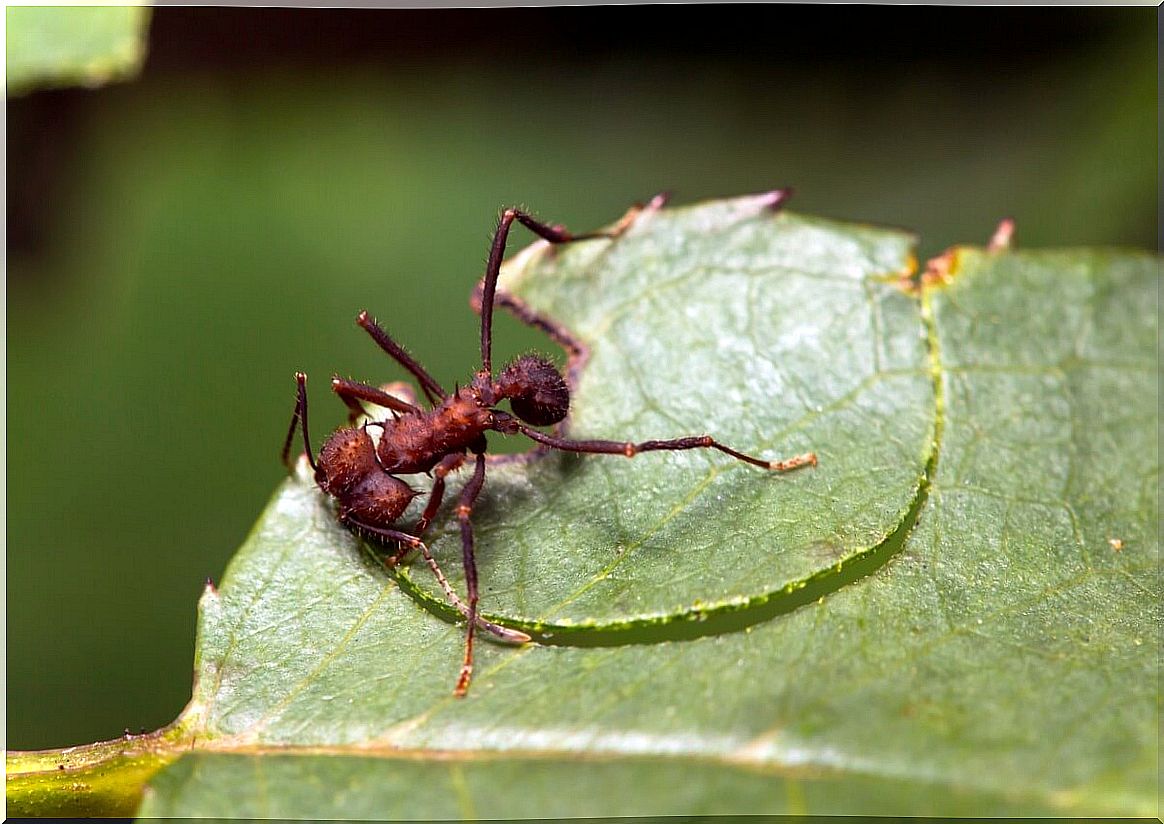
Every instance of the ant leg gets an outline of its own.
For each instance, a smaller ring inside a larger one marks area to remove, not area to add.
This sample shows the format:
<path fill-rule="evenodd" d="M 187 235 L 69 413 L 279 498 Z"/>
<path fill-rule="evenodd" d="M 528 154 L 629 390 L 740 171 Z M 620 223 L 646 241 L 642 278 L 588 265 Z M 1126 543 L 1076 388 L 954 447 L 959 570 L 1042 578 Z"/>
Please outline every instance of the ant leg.
<path fill-rule="evenodd" d="M 376 527 L 349 516 L 343 520 L 347 523 L 353 525 L 357 528 L 388 539 L 408 544 L 410 549 L 418 549 L 431 569 L 446 597 L 452 605 L 474 624 L 489 632 L 504 641 L 521 644 L 533 640 L 526 633 L 500 626 L 476 615 L 457 595 L 448 582 L 426 544 L 410 534 L 396 530 Z"/>
<path fill-rule="evenodd" d="M 503 307 L 523 323 L 542 332 L 565 351 L 567 357 L 564 376 L 569 391 L 573 394 L 576 390 L 582 371 L 590 355 L 589 348 L 562 324 L 536 311 L 518 297 L 503 291 L 495 291 L 494 305 Z M 572 237 L 576 239 L 603 236 L 615 239 L 629 229 L 641 215 L 662 209 L 669 199 L 670 193 L 662 192 L 654 196 L 646 203 L 634 203 L 608 232 Z M 481 280 L 475 289 L 470 302 L 473 310 L 484 317 L 483 306 L 485 281 Z M 557 435 L 564 431 L 566 421 L 554 425 L 553 430 Z M 495 462 L 504 461 L 511 456 L 495 456 Z"/>
<path fill-rule="evenodd" d="M 671 192 L 665 191 L 653 196 L 647 203 L 635 202 L 627 211 L 614 225 L 610 233 L 611 237 L 617 237 L 629 229 L 643 213 L 658 211 L 664 207 L 671 198 Z"/>
<path fill-rule="evenodd" d="M 391 356 L 415 377 L 429 401 L 435 406 L 438 398 L 443 399 L 447 397 L 447 393 L 431 375 L 381 328 L 374 319 L 370 317 L 366 311 L 362 311 L 357 318 L 357 322 L 387 354 Z"/>
<path fill-rule="evenodd" d="M 413 405 L 375 387 L 369 385 L 335 376 L 332 380 L 332 388 L 340 397 L 352 412 L 351 418 L 354 423 L 355 418 L 367 412 L 358 401 L 363 400 L 394 411 L 404 413 L 418 413 L 422 411 Z"/>
<path fill-rule="evenodd" d="M 417 537 L 421 537 L 433 520 L 442 501 L 445 488 L 445 477 L 460 467 L 464 461 L 465 457 L 464 453 L 455 453 L 445 457 L 434 470 L 434 482 L 429 499 L 422 514 L 415 527 L 415 533 Z"/>
<path fill-rule="evenodd" d="M 478 599 L 478 582 L 474 553 L 472 525 L 470 519 L 473 505 L 484 483 L 486 463 L 484 451 L 477 453 L 474 474 L 462 491 L 457 508 L 457 515 L 460 522 L 464 568 L 469 601 L 469 621 L 466 634 L 465 656 L 460 676 L 454 691 L 454 696 L 463 697 L 467 692 L 472 675 L 473 661 L 473 641 Z"/>
<path fill-rule="evenodd" d="M 491 326 L 497 281 L 510 227 L 515 219 L 543 239 L 553 244 L 603 237 L 613 239 L 625 232 L 645 212 L 658 211 L 665 206 L 671 196 L 667 191 L 656 195 L 645 204 L 635 203 L 610 230 L 574 235 L 563 227 L 544 224 L 519 209 L 509 208 L 502 213 L 492 244 L 485 275 L 472 296 L 472 306 L 482 317 L 482 369 L 491 375 Z M 525 322 L 543 330 L 554 340 L 565 348 L 573 361 L 576 355 L 579 359 L 578 369 L 586 355 L 584 348 L 562 327 L 530 311 L 517 299 L 503 293 L 498 300 Z"/>
<path fill-rule="evenodd" d="M 433 471 L 435 478 L 428 501 L 423 512 L 414 529 L 415 537 L 420 538 L 424 533 L 434 517 L 442 501 L 445 488 L 445 476 L 460 467 L 464 460 L 464 453 L 455 453 L 445 457 Z M 402 549 L 388 559 L 386 563 L 393 567 L 399 564 L 415 547 L 406 544 Z"/>
<path fill-rule="evenodd" d="M 566 352 L 567 358 L 564 378 L 571 393 L 575 393 L 582 370 L 589 358 L 589 348 L 563 325 L 543 314 L 537 312 L 518 297 L 499 290 L 495 295 L 495 305 L 503 307 L 523 323 L 544 333 Z M 471 301 L 472 308 L 478 313 L 482 313 L 482 284 L 478 284 Z M 562 424 L 557 424 L 554 431 L 560 431 Z"/>
<path fill-rule="evenodd" d="M 638 443 L 601 440 L 572 440 L 550 436 L 514 421 L 518 430 L 535 441 L 559 450 L 582 453 L 607 454 L 619 454 L 631 457 L 644 452 L 666 450 L 686 450 L 700 448 L 716 449 L 744 462 L 773 471 L 785 472 L 805 466 L 817 464 L 817 458 L 814 452 L 804 453 L 785 460 L 767 461 L 734 450 L 706 435 L 663 440 L 651 440 Z"/>
<path fill-rule="evenodd" d="M 285 439 L 281 454 L 282 461 L 288 469 L 292 468 L 289 458 L 291 445 L 297 425 L 300 423 L 306 456 L 313 472 L 317 469 L 309 440 L 307 413 L 306 374 L 297 372 L 295 376 L 297 383 L 297 398 L 289 429 Z"/>
<path fill-rule="evenodd" d="M 530 215 L 515 208 L 507 208 L 502 214 L 491 247 L 484 277 L 482 281 L 480 302 L 482 371 L 491 376 L 491 329 L 496 286 L 510 228 L 515 219 L 543 239 L 553 244 L 559 244 L 579 240 L 615 236 L 605 231 L 574 235 L 561 226 L 553 226 L 539 222 Z"/>

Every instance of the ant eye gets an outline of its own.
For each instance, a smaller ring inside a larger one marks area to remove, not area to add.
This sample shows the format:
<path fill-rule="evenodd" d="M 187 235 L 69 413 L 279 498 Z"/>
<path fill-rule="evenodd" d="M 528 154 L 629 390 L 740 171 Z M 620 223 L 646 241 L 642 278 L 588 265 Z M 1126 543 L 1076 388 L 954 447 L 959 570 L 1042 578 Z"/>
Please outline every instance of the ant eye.
<path fill-rule="evenodd" d="M 498 379 L 496 388 L 499 396 L 509 398 L 512 410 L 522 420 L 537 427 L 558 423 L 567 416 L 569 405 L 569 391 L 562 376 L 551 362 L 533 355 L 524 355 L 505 368 Z"/>

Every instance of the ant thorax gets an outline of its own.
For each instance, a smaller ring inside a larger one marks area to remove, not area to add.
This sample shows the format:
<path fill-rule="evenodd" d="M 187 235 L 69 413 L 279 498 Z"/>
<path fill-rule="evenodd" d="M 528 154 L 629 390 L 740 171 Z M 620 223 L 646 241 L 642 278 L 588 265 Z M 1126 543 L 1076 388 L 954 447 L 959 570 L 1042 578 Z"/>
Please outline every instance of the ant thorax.
<path fill-rule="evenodd" d="M 468 386 L 458 389 L 430 410 L 416 413 L 395 413 L 385 410 L 379 419 L 367 421 L 366 427 L 375 439 L 377 461 L 383 472 L 401 474 L 428 473 L 448 454 L 467 450 L 480 443 L 485 432 L 496 427 L 497 420 L 491 407 L 507 398 L 515 415 L 523 421 L 539 427 L 554 424 L 564 419 L 569 409 L 569 391 L 562 375 L 549 359 L 530 354 L 519 357 L 506 367 L 494 382 L 487 372 L 477 372 Z"/>
<path fill-rule="evenodd" d="M 389 414 L 386 418 L 368 425 L 370 429 L 380 429 L 380 435 L 376 450 L 379 465 L 383 472 L 401 474 L 428 473 L 449 453 L 462 452 L 481 441 L 483 433 L 494 423 L 489 407 L 484 405 L 476 388 L 471 386 L 459 390 L 431 410 L 419 413 Z"/>

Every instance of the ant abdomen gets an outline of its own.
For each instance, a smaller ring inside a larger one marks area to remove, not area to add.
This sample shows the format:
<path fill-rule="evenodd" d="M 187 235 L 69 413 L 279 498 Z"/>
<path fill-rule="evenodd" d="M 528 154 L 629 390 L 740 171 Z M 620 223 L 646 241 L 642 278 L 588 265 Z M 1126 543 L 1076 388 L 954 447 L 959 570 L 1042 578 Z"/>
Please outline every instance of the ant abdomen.
<path fill-rule="evenodd" d="M 359 521 L 376 524 L 393 522 L 399 518 L 417 493 L 405 482 L 382 471 L 377 464 L 374 443 L 364 428 L 343 428 L 335 432 L 324 445 L 317 460 L 316 479 L 322 488 L 338 500 L 341 518 L 353 517 Z"/>
<path fill-rule="evenodd" d="M 570 396 L 565 380 L 553 363 L 536 355 L 529 354 L 519 357 L 504 369 L 498 378 L 496 388 L 498 395 L 509 399 L 514 414 L 527 423 L 537 426 L 551 425 L 562 421 L 568 413 Z"/>
<path fill-rule="evenodd" d="M 340 499 L 340 516 L 346 520 L 350 518 L 361 524 L 391 524 L 401 517 L 413 498 L 419 494 L 403 481 L 391 475 L 377 472 L 368 474 L 351 490 L 346 498 Z"/>
<path fill-rule="evenodd" d="M 316 480 L 325 491 L 337 498 L 347 495 L 359 482 L 376 469 L 375 446 L 367 432 L 361 428 L 341 428 L 331 435 L 320 450 L 316 470 Z"/>

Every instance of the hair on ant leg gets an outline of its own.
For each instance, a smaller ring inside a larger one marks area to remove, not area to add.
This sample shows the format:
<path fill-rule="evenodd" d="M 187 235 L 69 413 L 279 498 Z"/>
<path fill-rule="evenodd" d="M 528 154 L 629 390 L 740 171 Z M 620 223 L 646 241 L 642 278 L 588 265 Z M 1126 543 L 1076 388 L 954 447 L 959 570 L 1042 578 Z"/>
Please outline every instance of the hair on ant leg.
<path fill-rule="evenodd" d="M 645 452 L 709 448 L 763 469 L 782 472 L 817 463 L 813 452 L 782 460 L 765 460 L 739 452 L 705 435 L 637 442 L 568 439 L 560 429 L 569 411 L 571 390 L 588 353 L 585 347 L 559 324 L 532 311 L 517 298 L 497 292 L 497 282 L 510 228 L 515 221 L 553 245 L 594 238 L 613 239 L 627 229 L 642 212 L 661 209 L 666 197 L 658 196 L 645 206 L 634 206 L 612 231 L 573 235 L 561 226 L 544 224 L 517 208 L 504 209 L 493 239 L 484 276 L 473 296 L 474 308 L 479 309 L 481 364 L 468 384 L 450 394 L 365 311 L 356 320 L 380 348 L 411 373 L 429 403 L 425 409 L 415 397 L 408 401 L 370 385 L 335 377 L 331 387 L 349 409 L 351 425 L 332 432 L 315 458 L 308 438 L 306 376 L 296 372 L 297 398 L 282 452 L 282 461 L 290 467 L 290 452 L 296 429 L 300 430 L 307 459 L 319 488 L 336 500 L 338 521 L 368 539 L 398 543 L 400 550 L 387 561 L 393 565 L 414 549 L 420 552 L 450 603 L 466 617 L 465 654 L 453 694 L 464 697 L 472 679 L 474 635 L 478 628 L 503 641 L 520 644 L 532 640 L 527 634 L 489 622 L 478 615 L 479 590 L 471 515 L 486 478 L 487 432 L 525 435 L 543 448 L 579 453 L 635 456 Z M 422 538 L 442 503 L 448 474 L 460 468 L 472 455 L 473 473 L 460 493 L 455 512 L 459 523 L 468 603 L 455 594 Z M 531 354 L 520 356 L 494 375 L 492 360 L 492 324 L 495 305 L 501 303 L 521 319 L 544 331 L 567 350 L 568 359 L 565 377 L 550 360 Z M 435 480 L 422 514 L 410 533 L 395 526 L 418 493 L 398 476 L 430 472 Z M 388 410 L 390 417 L 355 426 L 367 402 Z M 369 426 L 381 430 L 378 442 L 368 433 Z M 554 427 L 552 435 L 531 427 Z M 496 407 L 508 400 L 511 413 Z"/>

